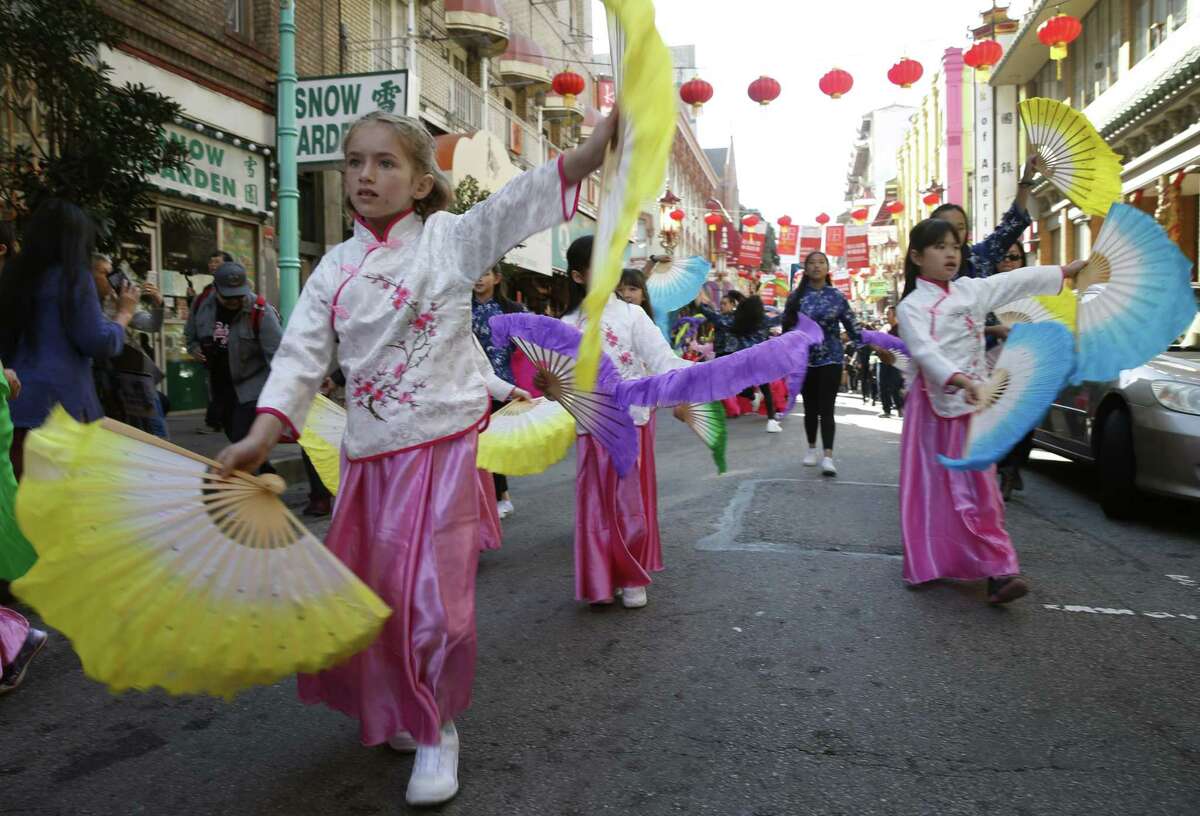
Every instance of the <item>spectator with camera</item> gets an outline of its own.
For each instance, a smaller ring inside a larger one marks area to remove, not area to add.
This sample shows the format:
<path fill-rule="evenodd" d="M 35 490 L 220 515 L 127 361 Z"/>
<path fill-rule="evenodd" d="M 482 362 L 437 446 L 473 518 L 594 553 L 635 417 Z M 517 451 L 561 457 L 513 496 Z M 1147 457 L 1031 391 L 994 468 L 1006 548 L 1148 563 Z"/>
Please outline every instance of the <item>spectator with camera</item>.
<path fill-rule="evenodd" d="M 95 362 L 94 369 L 97 391 L 106 415 L 164 439 L 168 438 L 165 416 L 164 398 L 158 388 L 164 376 L 151 354 L 142 349 L 135 332 L 154 333 L 161 331 L 163 319 L 163 297 L 154 283 L 141 283 L 142 299 L 151 303 L 149 311 L 136 311 L 126 328 L 125 346 L 118 356 Z M 123 270 L 115 268 L 110 256 L 96 253 L 92 258 L 92 273 L 103 312 L 108 319 L 114 319 L 119 309 L 119 291 L 133 284 Z"/>

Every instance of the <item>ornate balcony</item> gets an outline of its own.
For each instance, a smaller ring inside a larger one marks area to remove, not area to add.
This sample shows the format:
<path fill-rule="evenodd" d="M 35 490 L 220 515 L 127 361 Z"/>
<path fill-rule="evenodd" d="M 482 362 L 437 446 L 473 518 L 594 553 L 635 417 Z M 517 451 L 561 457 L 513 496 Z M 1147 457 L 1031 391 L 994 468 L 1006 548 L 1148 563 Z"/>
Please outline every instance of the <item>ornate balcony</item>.
<path fill-rule="evenodd" d="M 509 25 L 503 14 L 499 0 L 445 0 L 445 22 L 448 35 L 461 45 L 477 52 L 482 56 L 493 57 L 502 54 L 509 44 Z"/>

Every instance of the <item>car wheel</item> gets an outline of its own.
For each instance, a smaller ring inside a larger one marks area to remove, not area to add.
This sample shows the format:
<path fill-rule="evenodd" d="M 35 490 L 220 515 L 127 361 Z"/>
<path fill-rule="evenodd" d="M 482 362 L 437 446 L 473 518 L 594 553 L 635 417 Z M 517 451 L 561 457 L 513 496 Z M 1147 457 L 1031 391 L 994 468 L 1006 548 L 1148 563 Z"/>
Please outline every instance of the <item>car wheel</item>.
<path fill-rule="evenodd" d="M 1135 482 L 1135 464 L 1132 429 L 1129 415 L 1123 410 L 1113 410 L 1104 419 L 1098 446 L 1097 465 L 1100 484 L 1099 494 L 1101 507 L 1107 516 L 1114 519 L 1127 519 L 1133 516 L 1138 503 L 1138 493 Z"/>

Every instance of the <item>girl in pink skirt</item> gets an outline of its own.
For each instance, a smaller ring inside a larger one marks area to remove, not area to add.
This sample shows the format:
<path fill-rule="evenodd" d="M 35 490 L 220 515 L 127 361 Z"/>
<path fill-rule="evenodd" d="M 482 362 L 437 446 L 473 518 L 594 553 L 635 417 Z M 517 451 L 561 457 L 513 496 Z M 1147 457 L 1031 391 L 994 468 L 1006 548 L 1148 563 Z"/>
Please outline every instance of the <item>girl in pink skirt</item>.
<path fill-rule="evenodd" d="M 645 607 L 650 574 L 664 569 L 657 517 L 657 492 L 654 453 L 654 419 L 650 409 L 636 407 L 629 410 L 639 430 L 639 457 L 636 471 L 621 479 L 603 446 L 586 433 L 577 438 L 577 458 L 575 541 L 575 586 L 577 599 L 595 603 L 610 603 L 618 593 L 625 608 Z M 624 379 L 634 379 L 692 365 L 676 355 L 643 307 L 623 301 L 614 293 L 603 310 L 601 347 Z M 571 276 L 571 301 L 562 320 L 583 330 L 586 319 L 578 307 L 587 291 L 593 236 L 584 236 L 573 242 L 566 253 Z"/>
<path fill-rule="evenodd" d="M 988 580 L 988 601 L 997 605 L 1025 596 L 1029 586 L 1020 575 L 1016 553 L 1004 526 L 1004 507 L 994 471 L 953 471 L 939 464 L 937 456 L 961 457 L 972 410 L 979 400 L 978 385 L 987 375 L 984 334 L 986 315 L 993 309 L 1022 297 L 1058 294 L 1066 276 L 1072 276 L 1084 265 L 1079 260 L 1066 267 L 1031 267 L 988 278 L 957 278 L 962 260 L 960 236 L 949 222 L 929 218 L 912 229 L 905 264 L 906 286 L 898 311 L 900 333 L 920 370 L 907 396 L 901 444 L 900 504 L 904 554 L 904 579 L 912 585 L 939 579 Z"/>
<path fill-rule="evenodd" d="M 342 482 L 326 544 L 394 610 L 376 643 L 342 665 L 298 680 L 303 702 L 322 702 L 359 720 L 362 742 L 417 751 L 406 799 L 413 804 L 433 804 L 451 799 L 457 791 L 458 736 L 452 720 L 469 705 L 476 653 L 474 582 L 482 535 L 476 452 L 478 431 L 487 418 L 489 395 L 472 347 L 471 302 L 473 283 L 518 242 L 573 217 L 581 181 L 602 164 L 605 146 L 614 133 L 616 114 L 598 126 L 587 142 L 537 170 L 524 173 L 461 216 L 445 212 L 453 195 L 436 166 L 433 138 L 418 120 L 375 111 L 358 120 L 344 137 L 344 190 L 356 224 L 353 237 L 327 253 L 306 283 L 274 359 L 250 435 L 219 455 L 224 469 L 257 469 L 284 431 L 296 437 L 325 373 L 338 363 L 347 376 L 347 426 L 343 444 Z"/>

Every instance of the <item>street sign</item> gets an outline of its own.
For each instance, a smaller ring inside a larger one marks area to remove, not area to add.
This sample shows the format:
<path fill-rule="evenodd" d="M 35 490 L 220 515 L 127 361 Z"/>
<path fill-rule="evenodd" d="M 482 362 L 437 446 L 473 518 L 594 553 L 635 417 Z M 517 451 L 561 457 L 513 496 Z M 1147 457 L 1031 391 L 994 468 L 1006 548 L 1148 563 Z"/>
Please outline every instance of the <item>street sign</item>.
<path fill-rule="evenodd" d="M 342 160 L 341 144 L 345 134 L 356 120 L 367 113 L 378 110 L 405 116 L 407 110 L 408 84 L 407 69 L 374 73 L 333 76 L 299 80 L 296 89 L 296 123 L 299 131 L 297 161 L 301 164 L 332 163 Z"/>

